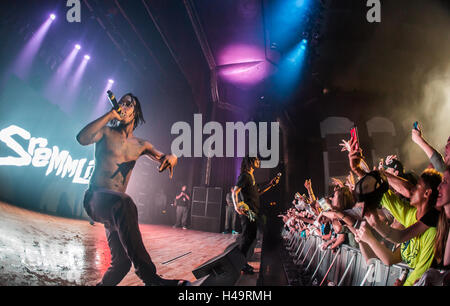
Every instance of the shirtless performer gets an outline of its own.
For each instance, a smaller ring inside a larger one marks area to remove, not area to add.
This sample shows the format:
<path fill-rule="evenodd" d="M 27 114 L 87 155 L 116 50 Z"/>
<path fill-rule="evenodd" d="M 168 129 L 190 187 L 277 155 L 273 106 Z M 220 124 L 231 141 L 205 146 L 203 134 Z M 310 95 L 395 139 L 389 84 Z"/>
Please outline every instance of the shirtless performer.
<path fill-rule="evenodd" d="M 171 179 L 173 174 L 173 169 L 177 162 L 177 157 L 171 154 L 166 155 L 160 152 L 147 141 L 134 137 L 133 132 L 140 122 L 145 122 L 143 116 L 139 100 L 132 94 L 127 94 L 119 100 L 120 114 L 114 109 L 89 124 L 81 130 L 77 136 L 77 140 L 81 145 L 85 146 L 95 143 L 95 169 L 90 180 L 90 184 L 84 199 L 84 207 L 87 213 L 93 220 L 104 224 L 107 238 L 111 253 L 111 263 L 98 286 L 115 286 L 126 276 L 133 262 L 137 276 L 147 285 L 165 286 L 188 285 L 185 281 L 163 279 L 156 274 L 156 268 L 144 246 L 138 224 L 137 208 L 133 201 L 125 192 L 135 163 L 140 156 L 145 155 L 160 163 L 159 171 L 162 172 L 169 167 Z"/>

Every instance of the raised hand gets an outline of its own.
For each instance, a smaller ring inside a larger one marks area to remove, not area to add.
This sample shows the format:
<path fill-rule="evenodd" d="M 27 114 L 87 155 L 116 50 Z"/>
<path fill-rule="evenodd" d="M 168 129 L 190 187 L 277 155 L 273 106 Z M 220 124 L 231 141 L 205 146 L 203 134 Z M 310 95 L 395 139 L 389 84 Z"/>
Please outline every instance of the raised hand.
<path fill-rule="evenodd" d="M 121 113 L 120 115 L 113 107 L 110 112 L 110 117 L 111 115 L 112 119 L 117 119 L 115 120 L 121 121 L 122 119 Z"/>
<path fill-rule="evenodd" d="M 338 145 L 342 147 L 341 150 L 341 152 L 347 151 L 350 152 L 351 148 L 350 141 L 352 140 L 346 141 L 347 140 L 342 140 L 342 143 Z"/>
<path fill-rule="evenodd" d="M 366 222 L 362 222 L 360 228 L 358 229 L 356 233 L 355 240 L 358 242 L 364 242 L 368 243 L 371 239 L 374 239 L 374 237 L 371 231 L 370 227 Z"/>
<path fill-rule="evenodd" d="M 309 179 L 305 180 L 305 181 L 304 185 L 307 190 L 311 189 L 311 179 L 307 180 Z"/>
<path fill-rule="evenodd" d="M 378 166 L 378 170 L 382 171 L 383 169 L 384 171 L 384 162 L 383 158 L 381 158 L 379 163 Z"/>
<path fill-rule="evenodd" d="M 344 183 L 340 180 L 336 178 L 331 178 L 332 182 L 332 185 L 335 186 L 342 187 L 340 188 L 344 187 Z"/>
<path fill-rule="evenodd" d="M 411 137 L 413 141 L 417 144 L 423 140 L 422 129 L 419 124 L 418 129 L 419 130 L 417 130 L 413 128 L 411 132 Z"/>
<path fill-rule="evenodd" d="M 355 180 L 352 172 L 350 171 L 348 176 L 347 176 L 345 185 L 351 189 L 349 190 L 354 190 L 355 188 Z"/>
<path fill-rule="evenodd" d="M 161 161 L 161 164 L 159 168 L 159 172 L 163 172 L 166 168 L 169 168 L 170 173 L 169 176 L 171 179 L 173 176 L 173 168 L 176 166 L 178 158 L 174 155 L 172 154 L 168 154 L 170 155 L 165 155 Z"/>
<path fill-rule="evenodd" d="M 398 160 L 397 155 L 390 155 L 386 157 L 386 163 L 385 161 L 386 165 L 392 164 L 391 163 L 394 161 L 392 160 L 397 160 L 397 158 Z"/>

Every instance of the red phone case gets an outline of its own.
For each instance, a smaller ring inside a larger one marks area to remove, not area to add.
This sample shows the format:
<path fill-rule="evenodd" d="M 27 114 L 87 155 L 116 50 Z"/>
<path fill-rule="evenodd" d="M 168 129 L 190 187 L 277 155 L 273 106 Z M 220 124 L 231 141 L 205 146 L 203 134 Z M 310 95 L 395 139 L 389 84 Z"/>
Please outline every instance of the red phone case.
<path fill-rule="evenodd" d="M 352 141 L 354 139 L 356 139 L 356 149 L 359 149 L 359 141 L 357 133 L 357 128 L 355 127 L 353 127 L 350 131 Z"/>

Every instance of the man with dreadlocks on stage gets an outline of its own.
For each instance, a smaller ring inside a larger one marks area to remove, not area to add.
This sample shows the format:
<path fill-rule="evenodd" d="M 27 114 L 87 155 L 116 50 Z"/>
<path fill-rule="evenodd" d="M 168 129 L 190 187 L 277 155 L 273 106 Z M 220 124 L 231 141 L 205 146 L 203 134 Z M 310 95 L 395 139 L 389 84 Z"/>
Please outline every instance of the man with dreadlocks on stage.
<path fill-rule="evenodd" d="M 243 158 L 241 166 L 241 172 L 237 182 L 232 191 L 232 197 L 235 209 L 239 215 L 241 223 L 241 234 L 239 238 L 239 248 L 246 258 L 251 254 L 250 249 L 256 238 L 260 217 L 259 215 L 260 211 L 259 196 L 266 192 L 272 187 L 278 184 L 280 177 L 278 176 L 271 180 L 268 185 L 260 189 L 255 181 L 254 174 L 254 170 L 260 167 L 260 160 L 256 157 L 251 157 L 247 156 Z M 247 274 L 253 274 L 253 269 L 247 262 L 241 271 Z"/>
<path fill-rule="evenodd" d="M 130 93 L 125 95 L 120 99 L 118 112 L 114 108 L 82 129 L 77 136 L 78 142 L 84 146 L 95 143 L 95 169 L 90 180 L 90 185 L 85 194 L 84 205 L 87 213 L 94 221 L 104 223 L 108 243 L 111 253 L 111 264 L 98 285 L 109 286 L 117 285 L 129 271 L 133 262 L 136 273 L 146 285 L 154 285 L 161 286 L 186 284 L 181 281 L 164 279 L 156 274 L 156 268 L 144 246 L 138 224 L 137 208 L 133 201 L 125 192 L 133 169 L 137 160 L 140 156 L 145 155 L 160 163 L 159 171 L 162 172 L 169 167 L 171 179 L 178 158 L 171 154 L 166 155 L 158 151 L 147 141 L 134 137 L 133 132 L 139 124 L 144 121 L 139 99 Z"/>

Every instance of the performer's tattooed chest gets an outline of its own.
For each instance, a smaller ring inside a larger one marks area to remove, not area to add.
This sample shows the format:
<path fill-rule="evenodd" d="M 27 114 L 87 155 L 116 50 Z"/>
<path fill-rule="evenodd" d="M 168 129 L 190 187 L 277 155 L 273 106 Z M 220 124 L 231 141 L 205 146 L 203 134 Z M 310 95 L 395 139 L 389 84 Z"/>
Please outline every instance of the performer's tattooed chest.
<path fill-rule="evenodd" d="M 105 142 L 106 155 L 111 158 L 114 158 L 121 162 L 129 162 L 137 160 L 141 154 L 143 149 L 143 145 L 140 140 L 134 137 L 130 138 L 126 138 L 121 135 L 112 135 L 112 137 L 108 137 Z"/>

